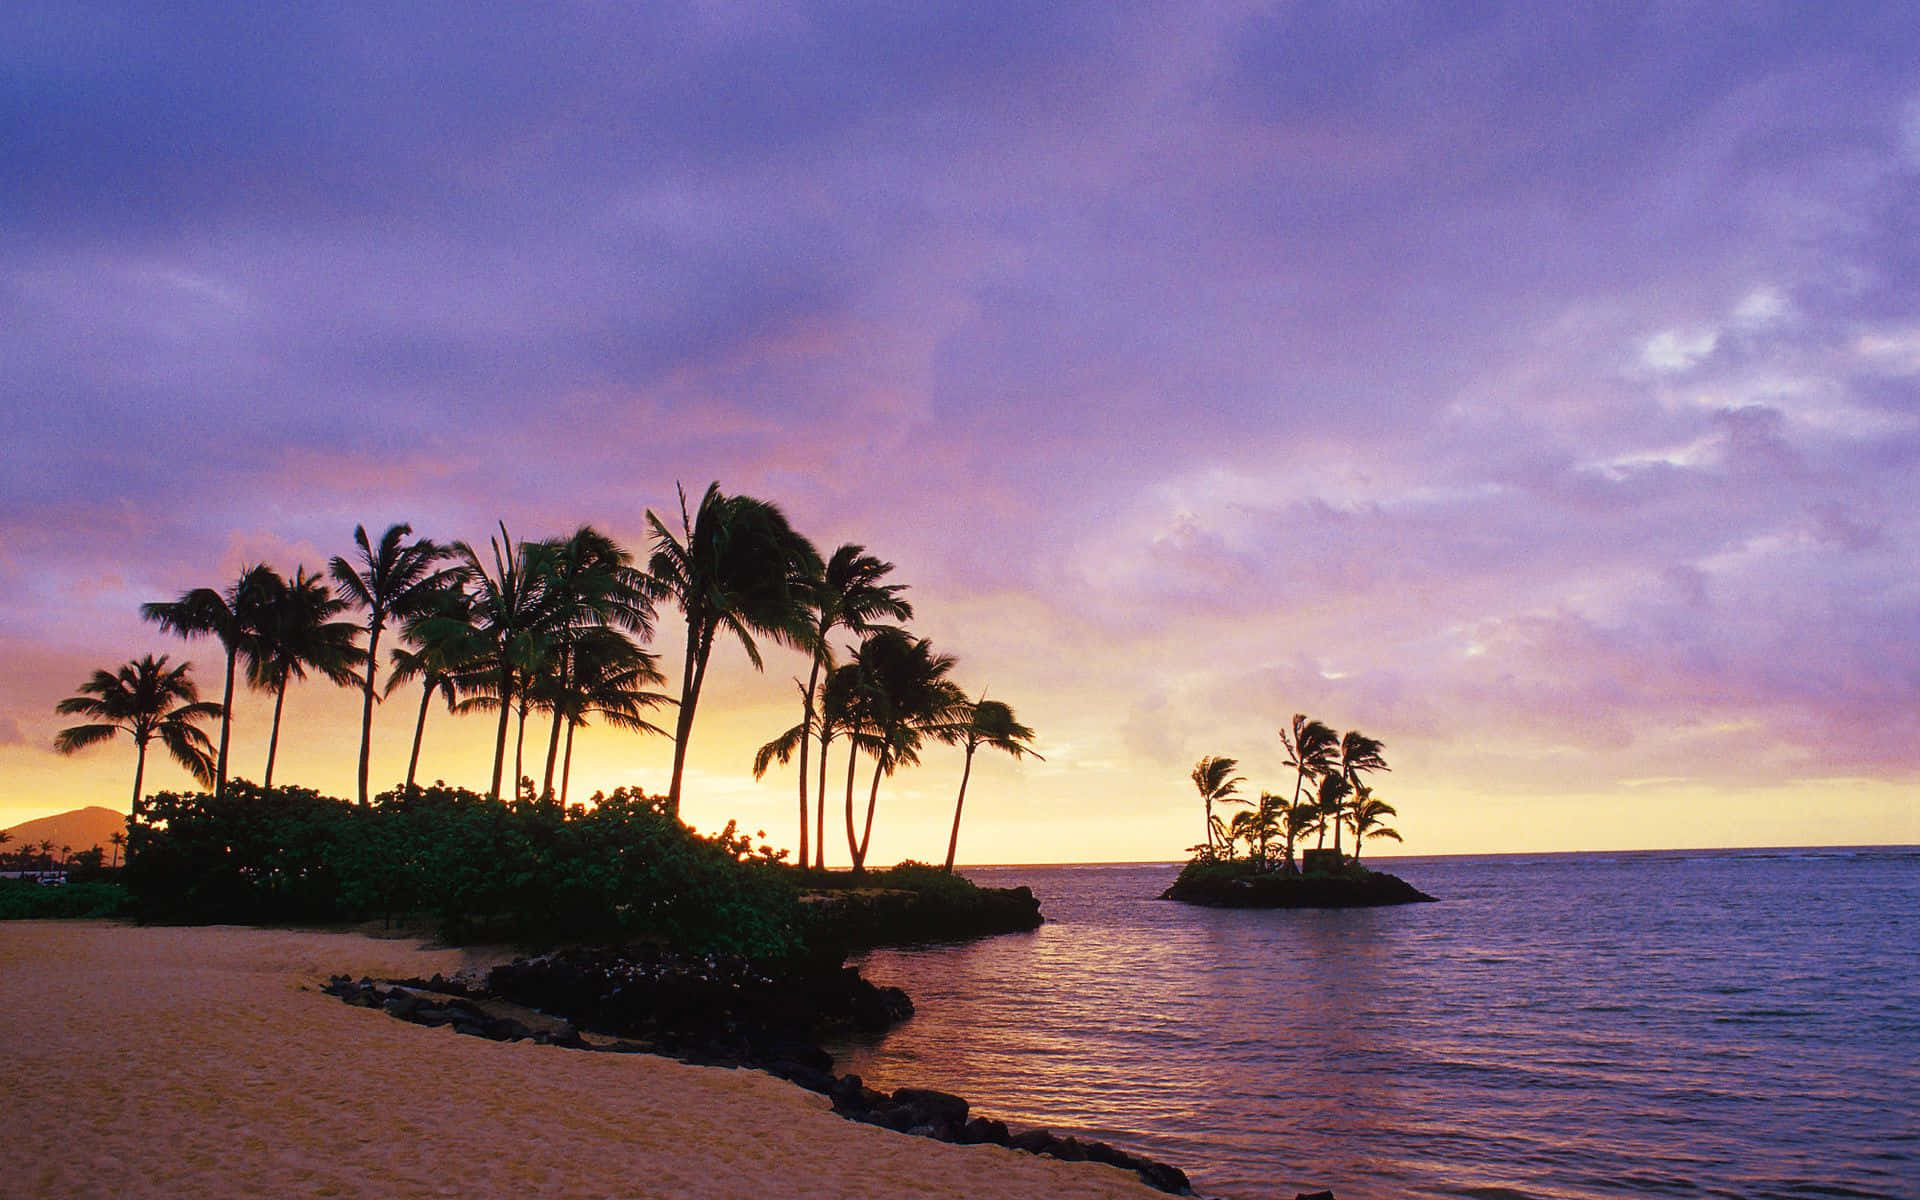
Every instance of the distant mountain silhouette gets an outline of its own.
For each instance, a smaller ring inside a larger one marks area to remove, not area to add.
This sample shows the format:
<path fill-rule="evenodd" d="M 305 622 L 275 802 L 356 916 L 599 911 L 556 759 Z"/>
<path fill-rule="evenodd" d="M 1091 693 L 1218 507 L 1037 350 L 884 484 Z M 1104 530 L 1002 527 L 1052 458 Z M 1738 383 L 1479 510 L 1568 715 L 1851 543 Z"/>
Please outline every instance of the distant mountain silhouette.
<path fill-rule="evenodd" d="M 90 806 L 23 822 L 6 830 L 14 839 L 0 850 L 14 852 L 25 846 L 51 841 L 55 847 L 70 846 L 75 853 L 97 846 L 110 852 L 109 837 L 115 832 L 125 832 L 128 814 L 101 806 Z"/>

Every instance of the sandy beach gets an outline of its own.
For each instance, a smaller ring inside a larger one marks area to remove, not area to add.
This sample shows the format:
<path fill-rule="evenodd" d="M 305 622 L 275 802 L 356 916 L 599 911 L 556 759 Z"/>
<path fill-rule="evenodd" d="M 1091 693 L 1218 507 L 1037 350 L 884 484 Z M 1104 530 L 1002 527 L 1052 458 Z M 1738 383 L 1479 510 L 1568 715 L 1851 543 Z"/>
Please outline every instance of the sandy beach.
<path fill-rule="evenodd" d="M 601 1055 L 525 1043 L 497 1043 L 397 1021 L 380 1012 L 350 1007 L 316 990 L 330 975 L 425 976 L 474 964 L 466 953 L 350 934 L 236 928 L 143 928 L 108 922 L 12 922 L 0 926 L 0 1151 L 0 1194 L 38 1197 L 370 1196 L 545 1197 L 1094 1197 L 1140 1200 L 1159 1195 L 1116 1168 L 1042 1159 L 997 1147 L 947 1145 L 845 1121 L 829 1113 L 825 1099 L 760 1073 L 696 1067 L 646 1055 Z"/>

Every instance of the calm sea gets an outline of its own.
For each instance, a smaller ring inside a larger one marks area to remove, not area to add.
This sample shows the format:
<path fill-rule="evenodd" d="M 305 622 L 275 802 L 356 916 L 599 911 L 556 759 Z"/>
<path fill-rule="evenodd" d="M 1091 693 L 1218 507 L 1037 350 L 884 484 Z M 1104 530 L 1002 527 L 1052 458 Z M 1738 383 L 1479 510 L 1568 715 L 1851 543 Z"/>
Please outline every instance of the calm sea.
<path fill-rule="evenodd" d="M 1639 1197 L 1863 1197 L 1920 1200 L 1920 850 L 1880 848 L 1405 858 L 1382 864 L 1444 902 L 1356 911 L 1215 911 L 1155 900 L 1176 871 L 1167 865 L 976 869 L 980 883 L 1032 886 L 1051 921 L 1039 931 L 960 946 L 874 952 L 864 962 L 870 977 L 908 989 L 919 1015 L 880 1040 L 832 1046 L 841 1064 L 879 1086 L 926 1085 L 961 1093 L 988 1116 L 1111 1140 L 1183 1166 L 1204 1195 L 1252 1199 L 1331 1187 L 1341 1200 Z"/>

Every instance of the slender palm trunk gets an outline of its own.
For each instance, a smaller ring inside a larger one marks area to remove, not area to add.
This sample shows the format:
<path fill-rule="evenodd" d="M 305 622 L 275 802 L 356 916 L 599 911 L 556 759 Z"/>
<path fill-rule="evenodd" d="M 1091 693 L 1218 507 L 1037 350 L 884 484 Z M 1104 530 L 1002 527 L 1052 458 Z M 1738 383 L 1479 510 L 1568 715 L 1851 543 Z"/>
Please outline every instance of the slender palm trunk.
<path fill-rule="evenodd" d="M 541 793 L 543 799 L 554 797 L 553 779 L 559 748 L 563 711 L 570 682 L 571 655 L 563 651 L 561 658 L 561 671 L 555 699 L 554 716 L 545 763 Z"/>
<path fill-rule="evenodd" d="M 1205 815 L 1207 830 L 1207 846 L 1210 856 L 1214 851 L 1215 840 L 1214 833 L 1213 804 L 1212 795 L 1207 795 L 1205 799 L 1206 808 Z"/>
<path fill-rule="evenodd" d="M 859 861 L 863 868 L 868 851 L 877 802 L 877 792 L 887 757 L 883 754 L 876 757 L 863 830 L 860 843 Z"/>
<path fill-rule="evenodd" d="M 137 752 L 136 761 L 136 770 L 133 785 L 133 797 L 130 812 L 139 813 L 142 796 L 144 765 L 147 749 L 147 739 L 139 737 L 136 741 Z"/>
<path fill-rule="evenodd" d="M 564 810 L 567 803 L 571 756 L 576 723 L 569 719 L 567 726 L 561 770 L 561 785 L 559 799 L 560 807 Z"/>
<path fill-rule="evenodd" d="M 501 680 L 500 714 L 497 728 L 495 757 L 493 762 L 490 795 L 493 800 L 499 801 L 508 725 L 512 714 L 513 677 L 510 670 L 503 670 Z"/>
<path fill-rule="evenodd" d="M 814 698 L 820 670 L 820 660 L 816 655 L 809 677 L 803 703 L 803 719 L 797 768 L 799 839 L 797 863 L 804 868 L 809 859 L 808 758 L 814 720 Z"/>
<path fill-rule="evenodd" d="M 845 801 L 845 817 L 846 833 L 853 873 L 858 874 L 862 872 L 864 865 L 864 853 L 855 836 L 853 808 L 853 794 L 858 748 L 850 739 Z"/>
<path fill-rule="evenodd" d="M 430 676 L 427 683 L 423 687 L 423 695 L 416 722 L 405 786 L 410 790 L 415 786 L 417 767 L 423 737 L 424 727 L 435 685 Z"/>
<path fill-rule="evenodd" d="M 821 732 L 819 763 L 817 767 L 818 777 L 816 800 L 814 868 L 824 870 L 824 846 L 826 841 L 824 820 L 825 790 L 827 783 L 828 749 L 833 736 L 823 728 Z"/>
<path fill-rule="evenodd" d="M 263 785 L 267 789 L 271 790 L 275 762 L 277 755 L 277 741 L 280 728 L 287 682 L 283 679 L 277 687 Z"/>
<path fill-rule="evenodd" d="M 965 763 L 956 803 L 955 814 L 944 869 L 946 873 L 951 874 L 954 868 L 962 811 L 969 778 L 972 760 L 976 749 L 975 745 L 969 744 L 966 749 Z"/>
<path fill-rule="evenodd" d="M 362 724 L 357 771 L 358 802 L 363 808 L 369 804 L 369 774 L 371 721 L 375 699 L 375 678 L 377 667 L 377 646 L 385 615 L 375 610 L 369 620 L 369 638 L 367 650 L 367 674 L 364 682 Z"/>
<path fill-rule="evenodd" d="M 1341 852 L 1341 833 L 1344 822 L 1344 808 L 1336 805 L 1332 814 L 1334 826 L 1334 847 L 1337 857 Z"/>
<path fill-rule="evenodd" d="M 223 696 L 220 738 L 217 757 L 215 792 L 216 797 L 223 795 L 227 776 L 228 754 L 237 652 L 237 645 L 229 645 L 227 649 L 225 682 Z"/>
<path fill-rule="evenodd" d="M 680 702 L 676 725 L 674 755 L 668 797 L 668 813 L 678 820 L 681 805 L 682 783 L 689 736 L 697 703 L 699 686 L 704 666 L 703 645 L 710 645 L 710 637 L 703 637 L 703 621 L 697 612 L 688 614 L 688 633 Z"/>
<path fill-rule="evenodd" d="M 528 704 L 524 695 L 517 707 L 517 723 L 515 743 L 515 753 L 513 782 L 515 799 L 519 798 L 519 792 L 523 775 L 523 757 L 525 726 L 528 713 Z"/>

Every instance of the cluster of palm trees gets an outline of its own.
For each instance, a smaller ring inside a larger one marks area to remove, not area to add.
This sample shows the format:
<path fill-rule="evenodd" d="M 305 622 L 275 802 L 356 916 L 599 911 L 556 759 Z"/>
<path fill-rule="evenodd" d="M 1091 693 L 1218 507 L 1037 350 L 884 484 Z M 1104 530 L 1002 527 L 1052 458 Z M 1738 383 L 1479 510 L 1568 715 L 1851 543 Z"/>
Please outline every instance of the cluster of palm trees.
<path fill-rule="evenodd" d="M 1353 832 L 1353 860 L 1359 859 L 1363 843 L 1378 839 L 1401 840 L 1399 833 L 1385 822 L 1398 814 L 1392 805 L 1378 798 L 1364 776 L 1388 771 L 1382 742 L 1356 730 L 1338 734 L 1330 725 L 1297 713 L 1279 733 L 1288 766 L 1297 772 L 1292 796 L 1262 791 L 1257 800 L 1240 794 L 1237 759 L 1211 756 L 1199 760 L 1190 776 L 1205 805 L 1207 841 L 1193 849 L 1212 858 L 1235 859 L 1242 843 L 1255 868 L 1296 872 L 1295 846 L 1304 837 L 1317 836 L 1317 848 L 1322 849 L 1331 830 L 1335 857 L 1342 856 L 1342 831 Z M 1225 820 L 1214 811 L 1216 803 L 1249 806 Z"/>
<path fill-rule="evenodd" d="M 106 861 L 107 851 L 98 845 L 76 852 L 71 845 L 58 845 L 51 839 L 22 843 L 17 850 L 9 851 L 4 848 L 15 840 L 11 832 L 0 829 L 0 871 L 36 872 L 57 870 L 63 867 L 117 868 L 121 852 L 126 843 L 126 835 L 118 830 L 109 834 L 108 841 L 111 847 L 112 861 Z"/>
<path fill-rule="evenodd" d="M 733 638 L 760 670 L 762 639 L 799 650 L 810 662 L 800 721 L 755 756 L 755 777 L 798 754 L 799 863 L 824 866 L 827 756 L 835 740 L 848 749 L 846 823 L 850 858 L 864 867 L 881 778 L 914 763 L 928 738 L 962 747 L 966 754 L 946 863 L 951 870 L 973 754 L 983 745 L 1020 757 L 1032 753 L 1033 733 L 1000 701 L 970 701 L 950 679 L 955 660 L 892 624 L 912 616 L 902 585 L 884 581 L 893 568 L 856 545 L 843 545 L 825 560 L 772 502 L 722 492 L 716 482 L 692 508 L 681 491 L 677 526 L 648 510 L 651 554 L 644 568 L 606 534 L 586 525 L 564 538 L 517 542 L 502 523 L 484 547 L 416 538 L 408 524 L 393 524 L 376 542 L 357 526 L 352 555 L 332 558 L 324 575 L 299 567 L 289 579 L 263 563 L 250 566 L 227 588 L 198 588 L 141 609 L 162 630 L 188 638 L 212 637 L 224 652 L 221 702 L 202 701 L 189 668 L 152 655 L 95 675 L 57 709 L 88 720 L 58 733 L 55 749 L 69 754 L 126 732 L 137 746 L 133 799 L 139 805 L 147 748 L 155 739 L 197 779 L 221 793 L 229 776 L 231 717 L 237 679 L 275 698 L 263 783 L 271 788 L 286 690 L 311 673 L 362 693 L 356 798 L 367 805 L 373 709 L 403 685 L 421 690 L 405 784 L 415 783 L 426 718 L 437 696 L 455 713 L 490 712 L 496 723 L 489 795 L 500 798 L 511 732 L 513 781 L 525 781 L 528 717 L 548 721 L 538 797 L 565 807 L 575 731 L 596 719 L 616 728 L 671 736 L 674 749 L 666 803 L 677 816 L 693 725 L 715 640 Z M 668 697 L 656 655 L 646 650 L 662 600 L 677 606 L 686 622 L 679 694 Z M 863 755 L 872 766 L 864 825 L 855 837 L 854 770 Z M 678 710 L 671 734 L 648 718 L 667 706 Z M 382 638 L 392 628 L 400 644 L 389 649 L 382 679 Z M 842 659 L 833 646 L 836 633 L 857 639 Z M 201 730 L 201 722 L 217 722 L 217 738 Z"/>

